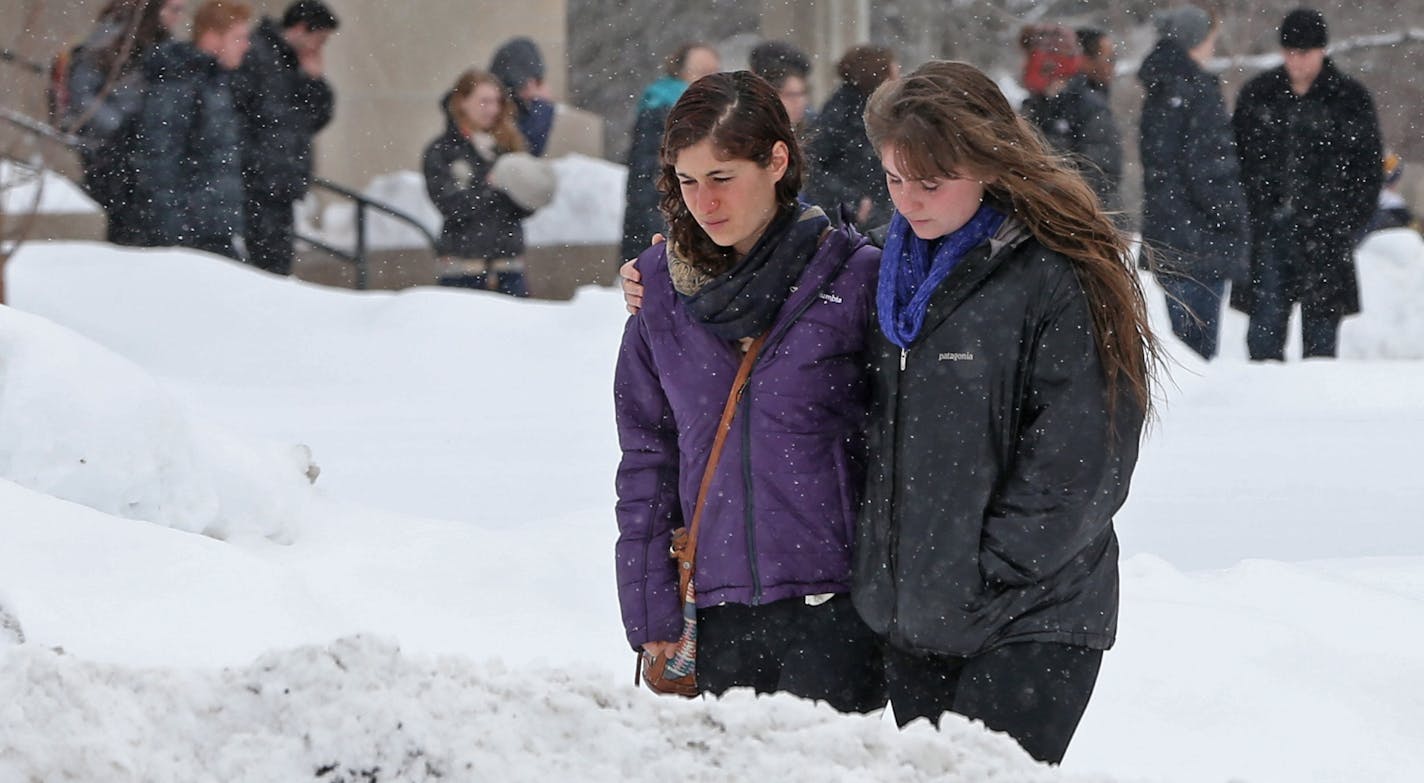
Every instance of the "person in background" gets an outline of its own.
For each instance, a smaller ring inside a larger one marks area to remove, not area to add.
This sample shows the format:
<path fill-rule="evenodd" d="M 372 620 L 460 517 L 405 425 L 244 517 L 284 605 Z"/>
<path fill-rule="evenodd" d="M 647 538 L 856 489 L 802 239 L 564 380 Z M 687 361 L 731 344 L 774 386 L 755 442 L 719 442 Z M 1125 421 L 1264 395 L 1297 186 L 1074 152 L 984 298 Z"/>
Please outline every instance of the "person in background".
<path fill-rule="evenodd" d="M 102 9 L 95 30 L 65 57 L 62 98 L 56 98 L 55 119 L 60 129 L 73 133 L 80 141 L 79 153 L 84 189 L 106 213 L 106 240 L 114 244 L 145 245 L 142 229 L 146 223 L 144 203 L 135 197 L 135 172 L 132 159 L 145 88 L 144 65 L 158 47 L 171 39 L 186 10 L 185 0 L 112 0 Z"/>
<path fill-rule="evenodd" d="M 863 112 L 870 94 L 885 81 L 897 77 L 900 69 L 890 48 L 866 45 L 853 48 L 842 57 L 837 66 L 842 84 L 823 106 L 812 127 L 807 148 L 810 179 L 807 193 L 809 200 L 831 211 L 833 219 L 839 220 L 842 204 L 849 208 L 856 224 L 862 227 L 879 227 L 889 220 L 891 208 L 876 154 L 866 139 Z"/>
<path fill-rule="evenodd" d="M 1367 229 L 1368 232 L 1394 228 L 1416 227 L 1415 219 L 1407 203 L 1399 191 L 1404 169 L 1404 162 L 1395 152 L 1387 152 L 1383 159 L 1383 182 L 1379 195 L 1377 208 Z"/>
<path fill-rule="evenodd" d="M 667 555 L 673 530 L 691 523 L 722 411 L 744 358 L 753 344 L 759 346 L 707 490 L 696 549 L 697 685 L 701 692 L 716 695 L 737 686 L 825 701 L 839 711 L 868 712 L 885 705 L 878 642 L 850 605 L 851 552 L 861 476 L 863 418 L 867 402 L 863 361 L 873 300 L 871 285 L 879 253 L 851 228 L 833 229 L 823 210 L 798 201 L 804 163 L 788 117 L 772 85 L 749 71 L 709 75 L 693 83 L 672 107 L 661 146 L 660 203 L 671 227 L 668 242 L 647 250 L 637 259 L 647 284 L 641 312 L 627 321 L 614 375 L 615 411 L 622 457 L 617 473 L 617 582 L 623 625 L 632 649 L 665 655 L 683 632 L 677 565 Z"/>
<path fill-rule="evenodd" d="M 633 259 L 646 247 L 653 235 L 664 231 L 663 219 L 658 210 L 659 199 L 656 182 L 660 170 L 659 151 L 667 115 L 687 86 L 702 77 L 720 70 L 720 57 L 717 51 L 704 43 L 684 43 L 665 63 L 664 75 L 645 89 L 639 101 L 626 161 L 628 169 L 623 234 L 621 249 L 623 259 Z"/>
<path fill-rule="evenodd" d="M 232 73 L 241 65 L 250 43 L 251 6 L 237 0 L 209 0 L 198 7 L 193 18 L 193 43 L 169 41 L 159 46 L 144 64 L 146 85 L 133 158 L 136 176 L 135 197 L 143 206 L 142 244 L 153 246 L 180 245 L 239 259 L 235 238 L 241 234 L 243 221 L 242 130 L 231 87 Z"/>
<path fill-rule="evenodd" d="M 1118 611 L 1118 546 L 1112 519 L 1127 497 L 1159 357 L 1126 235 L 1115 226 L 1088 185 L 1012 107 L 991 78 L 964 62 L 931 62 L 875 91 L 865 111 L 867 135 L 879 154 L 895 211 L 882 253 L 877 294 L 877 332 L 870 347 L 872 405 L 869 476 L 856 540 L 853 599 L 863 619 L 885 639 L 889 700 L 900 725 L 952 711 L 1011 736 L 1039 761 L 1060 762 L 1092 694 L 1104 652 L 1114 644 Z"/>
<path fill-rule="evenodd" d="M 1218 78 L 1204 70 L 1205 63 L 1212 57 L 1220 21 L 1197 6 L 1185 5 L 1157 14 L 1159 41 L 1140 66 L 1138 76 L 1146 91 L 1139 125 L 1144 195 L 1142 236 L 1152 269 L 1164 290 L 1173 332 L 1192 350 L 1208 361 L 1217 354 L 1220 316 L 1228 280 L 1244 276 L 1248 239 L 1247 216 L 1234 135 Z"/>
<path fill-rule="evenodd" d="M 1073 160 L 1108 210 L 1115 212 L 1121 209 L 1119 193 L 1122 170 L 1121 138 L 1109 104 L 1109 93 L 1115 66 L 1115 50 L 1112 40 L 1100 30 L 1085 27 L 1075 33 L 1060 25 L 1036 25 L 1025 29 L 1021 36 L 1021 44 L 1026 50 L 1024 84 L 1030 93 L 1021 106 L 1022 113 L 1035 124 L 1055 149 Z"/>
<path fill-rule="evenodd" d="M 1231 305 L 1249 315 L 1248 352 L 1252 361 L 1283 360 L 1291 309 L 1300 303 L 1303 357 L 1335 357 L 1340 324 L 1345 316 L 1359 312 L 1360 304 L 1353 249 L 1374 211 L 1382 179 L 1381 135 L 1373 101 L 1365 86 L 1341 72 L 1326 54 L 1329 30 L 1320 12 L 1302 8 L 1290 12 L 1279 27 L 1284 64 L 1251 79 L 1241 90 L 1233 119 L 1249 210 L 1252 242 L 1250 278 L 1232 289 Z"/>
<path fill-rule="evenodd" d="M 788 43 L 777 41 L 766 41 L 753 48 L 749 56 L 750 70 L 769 82 L 777 91 L 794 129 L 800 129 L 807 116 L 810 103 L 808 81 L 812 66 L 810 59 L 804 52 Z"/>
<path fill-rule="evenodd" d="M 423 169 L 427 192 L 444 219 L 437 248 L 441 255 L 438 283 L 447 286 L 491 290 L 517 297 L 529 296 L 522 255 L 526 249 L 522 220 L 533 213 L 492 181 L 495 164 L 501 157 L 525 151 L 525 139 L 514 123 L 514 106 L 500 81 L 491 74 L 473 70 L 463 73 L 440 103 L 447 128 L 424 149 Z"/>
<path fill-rule="evenodd" d="M 534 41 L 526 37 L 517 37 L 506 42 L 495 51 L 488 70 L 500 80 L 514 104 L 516 125 L 525 138 L 529 154 L 543 156 L 548 144 L 556 113 L 545 83 L 545 66 L 541 53 Z"/>
<path fill-rule="evenodd" d="M 334 93 L 324 77 L 324 48 L 340 22 L 321 0 L 298 0 L 288 6 L 280 21 L 264 17 L 253 33 L 252 44 L 234 80 L 234 93 L 243 123 L 244 239 L 249 264 L 281 276 L 291 274 L 293 258 L 293 204 L 307 194 L 313 173 L 313 138 L 333 117 Z"/>

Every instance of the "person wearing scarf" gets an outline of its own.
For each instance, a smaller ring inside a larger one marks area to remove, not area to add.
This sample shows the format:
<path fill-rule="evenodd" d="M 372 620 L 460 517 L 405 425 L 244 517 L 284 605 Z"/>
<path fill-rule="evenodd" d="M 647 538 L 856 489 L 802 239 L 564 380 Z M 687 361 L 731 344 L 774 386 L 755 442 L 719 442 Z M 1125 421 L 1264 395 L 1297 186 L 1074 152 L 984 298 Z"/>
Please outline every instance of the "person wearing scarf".
<path fill-rule="evenodd" d="M 878 252 L 852 228 L 833 228 L 822 209 L 798 201 L 802 164 L 795 137 L 775 89 L 746 71 L 705 77 L 688 88 L 670 113 L 663 143 L 663 212 L 671 216 L 670 241 L 646 250 L 636 260 L 646 287 L 641 310 L 627 322 L 615 372 L 615 410 L 622 454 L 616 481 L 619 536 L 615 551 L 619 599 L 628 644 L 642 655 L 674 655 L 684 625 L 676 564 L 667 557 L 672 532 L 690 524 L 724 406 L 743 360 L 752 361 L 747 382 L 740 388 L 722 452 L 710 475 L 698 536 L 694 574 L 698 691 L 716 696 L 733 687 L 787 692 L 857 713 L 880 709 L 885 703 L 879 644 L 850 604 L 851 550 L 863 471 L 863 428 L 869 398 L 864 365 Z"/>

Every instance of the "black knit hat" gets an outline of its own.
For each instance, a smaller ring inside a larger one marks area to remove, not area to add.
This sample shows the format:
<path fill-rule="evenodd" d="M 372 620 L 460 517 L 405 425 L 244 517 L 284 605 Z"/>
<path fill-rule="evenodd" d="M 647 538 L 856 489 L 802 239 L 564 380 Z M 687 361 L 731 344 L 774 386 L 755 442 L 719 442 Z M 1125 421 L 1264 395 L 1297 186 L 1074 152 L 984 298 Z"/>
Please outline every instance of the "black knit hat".
<path fill-rule="evenodd" d="M 1299 8 L 1287 14 L 1280 28 L 1280 41 L 1282 48 L 1303 50 L 1325 48 L 1328 43 L 1327 25 L 1321 12 L 1305 8 Z"/>

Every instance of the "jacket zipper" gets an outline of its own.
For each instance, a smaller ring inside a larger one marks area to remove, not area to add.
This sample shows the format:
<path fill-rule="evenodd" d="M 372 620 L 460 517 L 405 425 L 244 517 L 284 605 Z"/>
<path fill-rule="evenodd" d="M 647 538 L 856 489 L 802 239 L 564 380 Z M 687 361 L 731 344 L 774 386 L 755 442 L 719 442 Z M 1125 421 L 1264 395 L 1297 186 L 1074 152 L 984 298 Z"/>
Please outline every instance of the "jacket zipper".
<path fill-rule="evenodd" d="M 903 374 L 907 367 L 908 348 L 902 347 L 900 353 L 899 373 L 895 377 L 894 409 L 890 418 L 891 430 L 888 434 L 888 441 L 891 445 L 889 473 L 890 478 L 889 521 L 888 563 L 890 583 L 893 597 L 890 622 L 886 635 L 893 641 L 898 631 L 898 611 L 900 603 L 898 580 L 898 562 L 900 531 L 896 521 L 898 514 L 899 483 L 893 478 L 897 475 L 900 452 L 898 435 L 903 379 Z"/>
<path fill-rule="evenodd" d="M 742 472 L 746 498 L 744 511 L 750 569 L 753 591 L 751 605 L 757 606 L 762 604 L 763 587 L 759 572 L 754 519 L 754 493 L 752 481 L 750 408 L 751 402 L 748 392 L 757 366 L 764 357 L 773 350 L 775 345 L 804 314 L 812 306 L 819 301 L 819 295 L 834 279 L 844 267 L 846 261 L 860 246 L 856 246 L 823 281 L 814 295 L 809 297 L 793 315 L 763 345 L 762 351 L 757 357 L 742 388 L 738 392 L 738 404 L 741 408 L 742 426 Z"/>

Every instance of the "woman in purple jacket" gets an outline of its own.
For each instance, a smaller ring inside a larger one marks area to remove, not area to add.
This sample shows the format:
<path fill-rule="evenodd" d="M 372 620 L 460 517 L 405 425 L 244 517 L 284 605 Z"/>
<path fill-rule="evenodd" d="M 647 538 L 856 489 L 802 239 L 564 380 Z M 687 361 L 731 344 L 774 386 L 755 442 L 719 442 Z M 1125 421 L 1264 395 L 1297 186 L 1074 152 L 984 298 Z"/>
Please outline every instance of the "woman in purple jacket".
<path fill-rule="evenodd" d="M 672 531 L 689 523 L 724 403 L 748 345 L 765 335 L 708 491 L 697 549 L 698 688 L 714 695 L 738 685 L 823 700 L 842 711 L 870 711 L 885 704 L 878 643 L 850 603 L 851 556 L 863 469 L 863 421 L 867 406 L 865 359 L 878 252 L 852 229 L 833 229 L 824 213 L 797 200 L 805 166 L 790 123 L 773 87 L 745 71 L 706 76 L 688 89 L 670 112 L 661 153 L 661 208 L 671 227 L 670 241 L 643 252 L 638 261 L 646 288 L 640 313 L 628 320 L 617 365 L 614 393 L 622 457 L 617 477 L 617 575 L 622 616 L 630 646 L 656 654 L 675 644 L 683 626 L 675 563 L 667 556 Z"/>

